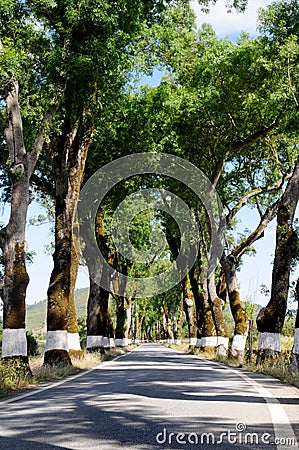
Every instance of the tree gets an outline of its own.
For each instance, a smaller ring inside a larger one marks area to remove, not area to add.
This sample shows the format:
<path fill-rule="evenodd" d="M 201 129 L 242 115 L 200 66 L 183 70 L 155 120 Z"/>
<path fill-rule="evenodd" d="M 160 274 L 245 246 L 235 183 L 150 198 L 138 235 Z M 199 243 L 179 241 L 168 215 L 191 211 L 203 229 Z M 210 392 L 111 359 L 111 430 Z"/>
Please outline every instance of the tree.
<path fill-rule="evenodd" d="M 295 327 L 294 339 L 294 343 L 292 351 L 292 357 L 291 368 L 293 373 L 298 374 L 299 370 L 299 342 L 298 344 L 299 338 L 298 339 L 299 333 L 299 283 L 299 279 L 297 279 L 297 281 L 295 289 L 295 299 L 296 299 L 298 303 L 298 307 L 296 316 Z"/>
<path fill-rule="evenodd" d="M 55 197 L 56 213 L 54 265 L 48 292 L 48 335 L 45 362 L 51 364 L 58 362 L 69 364 L 67 333 L 69 327 L 68 312 L 72 303 L 75 276 L 77 267 L 72 232 L 80 187 L 83 177 L 87 154 L 93 138 L 96 115 L 101 112 L 101 105 L 112 100 L 126 81 L 124 76 L 131 64 L 130 52 L 132 48 L 131 44 L 145 26 L 149 26 L 160 20 L 162 11 L 167 7 L 168 2 L 127 2 L 112 4 L 103 0 L 98 0 L 93 6 L 61 2 L 49 5 L 45 8 L 40 7 L 39 3 L 32 2 L 33 9 L 50 31 L 56 46 L 56 77 L 65 81 L 66 87 L 57 119 L 60 123 L 56 130 L 52 130 L 52 138 L 48 148 L 52 159 L 55 184 Z M 184 6 L 184 1 L 176 3 Z"/>
<path fill-rule="evenodd" d="M 292 261 L 296 255 L 296 244 L 297 236 L 293 227 L 293 219 L 299 196 L 298 179 L 298 158 L 295 163 L 293 172 L 279 203 L 277 216 L 276 245 L 272 278 L 271 297 L 267 306 L 261 310 L 257 320 L 259 335 L 259 351 L 260 357 L 273 356 L 280 351 L 280 335 L 285 317 L 289 285 L 289 278 Z M 287 56 L 286 65 L 287 70 L 285 77 L 288 82 L 291 95 L 289 104 L 294 106 L 294 110 L 287 126 L 289 134 L 293 133 L 294 139 L 292 150 L 296 155 L 298 148 L 298 128 L 296 124 L 298 120 L 298 100 L 296 96 L 298 89 L 298 65 L 293 66 L 292 62 L 297 58 L 298 52 L 298 29 L 299 7 L 298 3 L 292 0 L 285 0 L 272 4 L 268 9 L 261 12 L 260 17 L 260 27 L 266 35 L 272 53 L 277 57 L 283 54 Z"/>
<path fill-rule="evenodd" d="M 8 224 L 0 230 L 0 246 L 3 253 L 4 274 L 2 286 L 2 298 L 4 307 L 3 338 L 2 357 L 20 357 L 27 364 L 27 346 L 25 330 L 25 301 L 26 291 L 29 280 L 26 268 L 26 251 L 25 228 L 28 208 L 30 201 L 30 181 L 43 145 L 48 136 L 48 127 L 52 123 L 61 93 L 52 89 L 45 90 L 37 87 L 44 75 L 44 65 L 38 61 L 40 57 L 49 50 L 46 38 L 41 35 L 28 20 L 28 14 L 23 4 L 16 2 L 7 2 L 4 6 L 1 2 L 0 18 L 1 22 L 0 48 L 1 68 L 0 72 L 1 94 L 5 93 L 6 113 L 6 122 L 3 139 L 0 145 L 7 157 L 2 161 L 5 170 L 9 166 L 10 190 L 10 216 Z M 34 97 L 39 89 L 40 93 L 38 100 L 31 99 L 40 113 L 44 102 L 48 101 L 47 105 L 39 116 L 34 116 L 26 104 L 25 95 L 28 90 Z M 34 53 L 31 63 L 28 62 L 27 56 L 31 48 Z M 18 80 L 22 80 L 22 94 L 20 102 L 20 84 Z M 24 123 L 30 125 L 24 134 Z"/>
<path fill-rule="evenodd" d="M 291 36 L 280 41 L 273 47 L 266 38 L 250 39 L 246 35 L 242 35 L 236 45 L 230 42 L 218 40 L 209 27 L 204 27 L 198 35 L 189 33 L 174 46 L 169 45 L 160 58 L 170 66 L 169 72 L 159 87 L 143 93 L 146 112 L 149 107 L 148 119 L 155 134 L 149 144 L 157 151 L 174 152 L 192 161 L 208 174 L 229 212 L 248 204 L 257 208 L 261 217 L 260 225 L 234 253 L 226 256 L 227 268 L 228 288 L 236 320 L 236 333 L 239 327 L 246 329 L 246 317 L 236 294 L 236 267 L 240 255 L 236 258 L 238 251 L 242 250 L 242 254 L 255 239 L 262 234 L 262 229 L 275 213 L 274 205 L 279 196 L 284 181 L 292 170 L 296 149 L 295 138 L 296 104 L 295 92 L 298 75 L 296 55 L 298 51 L 296 40 Z M 214 282 L 211 277 L 212 297 L 216 298 Z M 148 44 L 156 45 L 149 39 Z"/>
<path fill-rule="evenodd" d="M 295 213 L 299 198 L 299 157 L 297 163 L 294 169 L 292 176 L 288 182 L 285 191 L 278 204 L 276 235 L 276 242 L 272 280 L 271 295 L 270 300 L 265 308 L 262 308 L 256 320 L 259 333 L 259 355 L 262 359 L 268 356 L 272 357 L 281 351 L 280 344 L 280 336 L 284 322 L 286 312 L 289 287 L 289 280 L 292 261 L 296 254 L 296 247 L 298 238 L 297 234 L 293 228 L 293 222 Z"/>

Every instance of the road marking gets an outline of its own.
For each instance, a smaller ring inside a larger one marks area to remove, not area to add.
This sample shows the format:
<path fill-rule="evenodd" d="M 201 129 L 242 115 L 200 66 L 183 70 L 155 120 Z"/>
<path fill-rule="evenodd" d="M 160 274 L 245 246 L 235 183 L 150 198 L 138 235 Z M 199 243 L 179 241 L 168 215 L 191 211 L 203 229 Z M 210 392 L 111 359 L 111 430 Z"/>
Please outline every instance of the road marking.
<path fill-rule="evenodd" d="M 277 450 L 293 449 L 298 449 L 298 446 L 296 437 L 289 419 L 283 407 L 270 391 L 262 386 L 262 385 L 245 374 L 229 367 L 224 366 L 225 369 L 230 371 L 242 378 L 255 389 L 258 394 L 266 401 L 268 409 L 270 413 L 274 430 L 275 438 L 278 442 L 283 438 L 290 441 L 292 440 L 297 444 L 293 445 L 288 445 L 288 443 L 277 443 L 276 446 Z M 129 355 L 130 351 L 113 359 L 100 364 L 86 371 L 80 373 L 43 387 L 37 388 L 36 390 L 2 401 L 0 399 L 0 406 L 19 401 L 37 394 L 80 378 L 87 374 L 99 369 L 103 369 L 107 366 L 128 355 Z M 221 366 L 220 364 L 209 360 L 208 362 L 212 365 Z M 189 358 L 191 355 L 186 355 L 176 350 L 174 351 Z M 191 357 L 199 361 L 201 360 L 197 357 Z M 142 349 L 136 348 L 140 351 Z M 206 359 L 202 358 L 200 359 L 204 360 Z"/>
<path fill-rule="evenodd" d="M 234 373 L 245 380 L 249 384 L 256 390 L 261 397 L 263 397 L 267 404 L 268 409 L 272 420 L 272 424 L 274 429 L 275 439 L 277 440 L 276 447 L 277 450 L 298 449 L 298 445 L 296 437 L 292 426 L 283 406 L 280 403 L 270 391 L 262 386 L 262 385 L 245 374 L 229 367 L 225 366 L 226 369 Z M 289 445 L 288 446 L 288 442 L 295 442 L 295 445 Z M 219 366 L 219 363 L 209 361 L 218 366 Z M 283 439 L 289 441 L 283 444 Z"/>
<path fill-rule="evenodd" d="M 230 371 L 242 378 L 255 389 L 258 393 L 266 402 L 271 417 L 274 430 L 275 438 L 278 442 L 282 442 L 276 444 L 276 450 L 299 449 L 297 440 L 292 426 L 284 408 L 271 392 L 259 383 L 248 376 L 244 373 L 238 371 L 227 366 L 224 366 L 225 369 Z M 223 365 L 205 358 L 201 358 L 201 359 L 219 367 Z M 287 443 L 283 443 L 283 439 L 295 442 L 295 446 Z M 175 349 L 172 349 L 176 352 L 187 356 L 189 356 Z M 198 360 L 198 356 L 192 356 L 193 358 Z"/>
<path fill-rule="evenodd" d="M 247 376 L 246 374 L 233 370 L 237 374 L 242 378 L 252 385 L 253 387 L 265 400 L 271 416 L 274 430 L 275 437 L 278 443 L 276 445 L 277 450 L 290 449 L 298 449 L 297 440 L 292 426 L 283 406 L 280 403 L 269 390 L 265 388 L 259 383 Z M 282 438 L 289 439 L 296 443 L 295 445 L 281 444 L 278 442 L 282 442 Z"/>

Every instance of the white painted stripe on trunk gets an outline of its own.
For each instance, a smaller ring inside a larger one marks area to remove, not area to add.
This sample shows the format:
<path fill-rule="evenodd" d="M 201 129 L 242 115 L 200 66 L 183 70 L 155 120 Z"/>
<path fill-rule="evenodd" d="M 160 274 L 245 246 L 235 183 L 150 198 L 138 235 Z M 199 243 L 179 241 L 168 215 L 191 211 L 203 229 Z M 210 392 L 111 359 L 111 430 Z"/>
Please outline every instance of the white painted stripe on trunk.
<path fill-rule="evenodd" d="M 115 342 L 114 338 L 108 338 L 109 348 L 114 348 L 115 346 Z M 131 344 L 131 339 L 129 340 L 130 342 Z"/>
<path fill-rule="evenodd" d="M 65 330 L 55 330 L 53 331 L 48 331 L 46 337 L 46 351 L 55 350 L 64 350 L 68 351 L 68 332 Z"/>
<path fill-rule="evenodd" d="M 217 347 L 221 345 L 223 345 L 225 349 L 228 349 L 229 338 L 227 337 L 218 336 L 217 339 Z"/>
<path fill-rule="evenodd" d="M 68 333 L 68 349 L 70 350 L 79 351 L 81 350 L 80 339 L 79 333 Z"/>
<path fill-rule="evenodd" d="M 204 347 L 210 348 L 211 347 L 217 347 L 217 336 L 204 336 L 206 337 L 202 337 L 201 342 L 201 346 Z"/>
<path fill-rule="evenodd" d="M 294 334 L 294 344 L 292 352 L 295 354 L 299 354 L 299 328 L 296 328 Z"/>
<path fill-rule="evenodd" d="M 197 342 L 197 338 L 189 338 L 189 345 L 192 346 L 196 346 Z"/>
<path fill-rule="evenodd" d="M 3 329 L 2 336 L 2 358 L 6 357 L 21 356 L 27 356 L 27 343 L 26 332 L 25 328 L 19 329 L 13 329 L 7 328 Z"/>
<path fill-rule="evenodd" d="M 246 335 L 236 334 L 233 338 L 231 348 L 231 350 L 242 351 L 244 351 L 246 343 L 247 337 L 247 333 Z"/>
<path fill-rule="evenodd" d="M 280 333 L 259 332 L 258 335 L 258 350 L 269 350 L 279 352 L 281 351 L 281 337 Z"/>
<path fill-rule="evenodd" d="M 88 335 L 87 338 L 86 347 L 87 349 L 92 348 L 103 347 L 103 336 L 100 335 L 96 336 L 92 336 Z"/>
<path fill-rule="evenodd" d="M 121 347 L 127 346 L 131 344 L 131 339 L 125 338 L 117 338 L 115 341 L 115 345 Z"/>
<path fill-rule="evenodd" d="M 103 347 L 106 348 L 111 348 L 115 347 L 115 345 L 114 338 L 103 337 Z"/>
<path fill-rule="evenodd" d="M 199 339 L 197 339 L 196 346 L 199 347 L 215 348 L 221 345 L 223 345 L 227 350 L 228 346 L 229 338 L 220 336 L 207 336 Z"/>
<path fill-rule="evenodd" d="M 174 339 L 174 345 L 181 345 L 181 339 Z"/>

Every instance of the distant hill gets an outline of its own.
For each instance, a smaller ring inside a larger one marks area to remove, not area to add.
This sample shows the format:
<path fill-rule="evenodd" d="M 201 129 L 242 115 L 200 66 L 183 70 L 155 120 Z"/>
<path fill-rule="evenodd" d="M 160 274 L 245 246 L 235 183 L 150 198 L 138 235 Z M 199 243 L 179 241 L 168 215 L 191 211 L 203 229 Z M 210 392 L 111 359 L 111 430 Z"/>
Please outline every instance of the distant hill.
<path fill-rule="evenodd" d="M 34 334 L 42 334 L 46 332 L 46 320 L 47 304 L 47 300 L 43 300 L 39 302 L 32 305 L 27 305 L 26 310 L 26 329 Z M 89 288 L 84 288 L 76 290 L 75 295 L 75 302 L 77 317 L 86 316 L 87 312 L 87 303 Z"/>

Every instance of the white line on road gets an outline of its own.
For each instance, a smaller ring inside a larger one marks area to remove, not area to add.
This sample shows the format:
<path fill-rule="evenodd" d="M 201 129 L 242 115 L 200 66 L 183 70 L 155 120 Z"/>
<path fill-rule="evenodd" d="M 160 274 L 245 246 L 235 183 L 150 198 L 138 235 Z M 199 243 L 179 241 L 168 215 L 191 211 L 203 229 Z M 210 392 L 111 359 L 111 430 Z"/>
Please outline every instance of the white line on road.
<path fill-rule="evenodd" d="M 267 404 L 268 409 L 270 413 L 274 430 L 276 445 L 277 450 L 293 449 L 298 449 L 297 440 L 293 429 L 289 419 L 283 407 L 277 399 L 273 395 L 269 390 L 265 388 L 259 383 L 249 377 L 243 373 L 233 369 L 228 369 L 230 370 L 242 378 L 256 390 L 260 396 L 264 398 Z M 292 442 L 296 444 L 287 444 Z"/>

